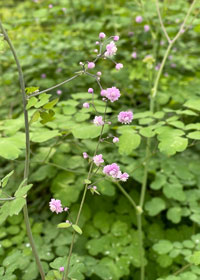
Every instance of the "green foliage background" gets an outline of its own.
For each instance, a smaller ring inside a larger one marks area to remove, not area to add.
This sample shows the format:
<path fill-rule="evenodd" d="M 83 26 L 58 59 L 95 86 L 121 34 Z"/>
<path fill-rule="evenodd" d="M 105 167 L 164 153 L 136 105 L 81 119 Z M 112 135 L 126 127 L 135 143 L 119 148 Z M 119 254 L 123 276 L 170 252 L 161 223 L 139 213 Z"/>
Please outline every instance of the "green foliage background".
<path fill-rule="evenodd" d="M 118 0 L 98 1 L 84 0 L 20 1 L 8 0 L 0 2 L 0 13 L 4 24 L 16 48 L 23 70 L 27 87 L 38 87 L 42 90 L 52 86 L 72 76 L 74 72 L 79 70 L 79 62 L 94 59 L 95 42 L 101 30 L 108 35 L 120 34 L 116 59 L 125 66 L 119 73 L 109 61 L 100 62 L 95 70 L 102 71 L 102 84 L 106 87 L 116 86 L 121 89 L 122 97 L 108 109 L 113 126 L 111 134 L 120 136 L 120 143 L 115 147 L 105 143 L 101 145 L 100 151 L 107 163 L 116 162 L 130 175 L 130 180 L 122 185 L 130 195 L 138 202 L 143 176 L 145 161 L 146 138 L 153 138 L 150 165 L 148 176 L 148 187 L 143 218 L 144 232 L 144 244 L 146 252 L 146 280 L 194 280 L 200 277 L 199 259 L 200 193 L 199 153 L 200 125 L 199 119 L 200 105 L 200 58 L 199 41 L 200 23 L 198 18 L 189 18 L 189 27 L 175 45 L 167 61 L 160 83 L 156 105 L 156 113 L 150 114 L 149 109 L 150 79 L 154 80 L 157 71 L 155 67 L 161 62 L 167 43 L 160 28 L 154 0 L 143 1 L 144 9 L 139 5 L 140 1 Z M 99 131 L 90 124 L 93 114 L 92 110 L 82 109 L 82 103 L 88 100 L 87 88 L 94 87 L 97 97 L 99 93 L 98 87 L 90 77 L 81 77 L 61 87 L 62 93 L 57 104 L 54 108 L 55 115 L 39 115 L 37 121 L 31 124 L 31 172 L 30 181 L 33 185 L 28 198 L 28 204 L 34 237 L 48 280 L 61 279 L 58 268 L 66 263 L 65 259 L 71 240 L 71 229 L 58 229 L 56 225 L 66 219 L 66 214 L 57 215 L 50 213 L 48 205 L 51 197 L 61 199 L 63 204 L 70 207 L 71 219 L 75 219 L 85 178 L 87 173 L 87 163 L 82 157 L 83 152 L 93 153 Z M 139 279 L 140 258 L 135 213 L 124 196 L 112 182 L 106 180 L 97 184 L 101 196 L 88 194 L 80 222 L 83 233 L 76 241 L 70 277 L 76 279 L 114 279 Z M 23 176 L 25 140 L 21 98 L 16 67 L 9 49 L 0 36 L 0 85 L 1 89 L 0 102 L 0 149 L 1 179 L 12 170 L 15 170 L 6 187 L 6 192 L 12 195 L 20 184 Z M 33 280 L 39 278 L 28 241 L 22 214 L 5 216 L 1 206 L 0 217 L 1 224 L 0 231 L 0 274 L 2 280 Z M 189 1 L 183 0 L 176 1 L 164 0 L 162 7 L 162 12 L 169 36 L 174 37 L 189 7 Z M 134 122 L 129 126 L 120 126 L 116 121 L 117 112 L 131 108 L 134 112 Z M 44 95 L 44 100 L 33 105 L 29 110 L 30 117 L 49 101 L 50 96 Z M 152 70 L 148 70 L 142 59 L 149 54 L 153 55 L 155 62 Z M 141 14 L 145 20 L 140 24 L 136 23 L 134 18 Z M 174 275 L 176 271 L 191 262 L 184 272 Z M 149 32 L 144 32 L 144 24 L 149 24 L 154 36 Z M 101 99 L 96 103 L 100 113 L 103 109 Z M 51 94 L 51 100 L 58 97 L 55 89 Z M 137 60 L 130 57 L 133 51 L 137 51 Z M 46 74 L 46 78 L 42 78 L 42 74 Z M 54 5 L 51 10 L 49 4 Z"/>

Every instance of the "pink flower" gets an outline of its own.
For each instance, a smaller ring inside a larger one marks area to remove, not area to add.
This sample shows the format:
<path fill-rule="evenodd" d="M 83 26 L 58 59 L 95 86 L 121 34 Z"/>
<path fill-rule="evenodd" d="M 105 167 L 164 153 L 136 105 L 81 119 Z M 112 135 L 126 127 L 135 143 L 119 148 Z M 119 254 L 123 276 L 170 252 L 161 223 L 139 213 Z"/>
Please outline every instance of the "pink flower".
<path fill-rule="evenodd" d="M 112 102 L 113 102 L 119 99 L 120 95 L 120 93 L 119 89 L 115 88 L 117 87 L 113 87 L 111 88 L 107 88 L 106 93 L 105 95 L 107 99 L 108 99 Z"/>
<path fill-rule="evenodd" d="M 115 163 L 110 164 L 112 165 L 106 165 L 103 170 L 103 173 L 109 176 L 112 176 L 113 178 L 117 178 L 120 171 L 120 170 L 119 166 Z"/>
<path fill-rule="evenodd" d="M 51 4 L 47 7 L 52 8 L 53 8 L 53 5 Z"/>
<path fill-rule="evenodd" d="M 88 62 L 88 69 L 93 69 L 95 67 L 95 63 L 93 62 Z"/>
<path fill-rule="evenodd" d="M 87 153 L 85 152 L 83 152 L 83 158 L 86 159 L 89 157 Z"/>
<path fill-rule="evenodd" d="M 147 32 L 151 29 L 150 28 L 149 25 L 144 25 L 144 31 Z"/>
<path fill-rule="evenodd" d="M 65 271 L 64 270 L 64 267 L 60 267 L 59 270 L 61 272 Z"/>
<path fill-rule="evenodd" d="M 105 90 L 101 90 L 101 96 L 106 96 L 107 91 Z"/>
<path fill-rule="evenodd" d="M 95 44 L 98 45 L 99 45 L 99 41 L 96 41 Z"/>
<path fill-rule="evenodd" d="M 160 68 L 161 64 L 159 63 L 155 66 L 155 69 L 157 72 Z"/>
<path fill-rule="evenodd" d="M 102 154 L 100 154 L 95 156 L 94 155 L 93 160 L 96 166 L 100 166 L 102 162 L 103 164 L 104 161 L 102 157 Z"/>
<path fill-rule="evenodd" d="M 113 143 L 115 143 L 119 142 L 119 138 L 115 137 L 113 139 Z"/>
<path fill-rule="evenodd" d="M 97 190 L 97 187 L 95 186 L 92 187 L 93 190 Z"/>
<path fill-rule="evenodd" d="M 97 126 L 105 125 L 104 124 L 103 117 L 101 116 L 95 116 L 94 121 L 93 119 L 93 123 Z"/>
<path fill-rule="evenodd" d="M 51 200 L 49 203 L 50 209 L 52 212 L 56 212 L 58 215 L 58 213 L 62 213 L 63 211 L 62 205 L 60 200 L 52 199 Z"/>
<path fill-rule="evenodd" d="M 120 40 L 119 39 L 119 36 L 114 36 L 113 40 L 116 41 Z"/>
<path fill-rule="evenodd" d="M 129 177 L 128 173 L 124 172 L 126 173 L 122 173 L 119 178 L 120 180 L 121 181 L 126 182 L 127 181 Z"/>
<path fill-rule="evenodd" d="M 137 23 L 141 23 L 143 20 L 142 16 L 137 16 L 135 20 Z"/>
<path fill-rule="evenodd" d="M 97 75 L 100 76 L 103 74 L 99 71 L 98 73 L 97 71 Z"/>
<path fill-rule="evenodd" d="M 173 63 L 169 66 L 171 66 L 171 68 L 176 68 L 176 65 L 177 64 Z"/>
<path fill-rule="evenodd" d="M 117 63 L 115 67 L 118 71 L 119 70 L 122 68 L 123 68 L 123 64 L 121 63 Z"/>
<path fill-rule="evenodd" d="M 128 124 L 132 122 L 133 118 L 133 114 L 132 111 L 123 111 L 119 113 L 118 117 L 118 121 L 124 124 Z"/>
<path fill-rule="evenodd" d="M 98 53 L 98 49 L 94 49 L 94 52 L 97 53 Z"/>
<path fill-rule="evenodd" d="M 67 207 L 65 207 L 64 210 L 66 212 L 70 209 Z"/>
<path fill-rule="evenodd" d="M 94 92 L 93 88 L 89 88 L 88 91 L 88 93 L 93 93 Z"/>
<path fill-rule="evenodd" d="M 90 107 L 89 103 L 83 103 L 83 108 L 89 108 Z"/>
<path fill-rule="evenodd" d="M 42 79 L 46 78 L 46 74 L 44 72 L 42 75 L 41 73 L 41 78 L 44 78 Z"/>
<path fill-rule="evenodd" d="M 102 39 L 106 37 L 105 33 L 101 32 L 100 34 L 99 32 L 99 38 Z"/>
<path fill-rule="evenodd" d="M 60 95 L 62 94 L 62 90 L 57 90 L 57 94 Z"/>
<path fill-rule="evenodd" d="M 137 54 L 138 53 L 134 52 L 131 54 L 132 58 L 136 59 L 137 58 Z"/>
<path fill-rule="evenodd" d="M 106 45 L 106 49 L 105 56 L 112 56 L 116 54 L 117 48 L 114 42 L 112 40 L 110 43 Z"/>

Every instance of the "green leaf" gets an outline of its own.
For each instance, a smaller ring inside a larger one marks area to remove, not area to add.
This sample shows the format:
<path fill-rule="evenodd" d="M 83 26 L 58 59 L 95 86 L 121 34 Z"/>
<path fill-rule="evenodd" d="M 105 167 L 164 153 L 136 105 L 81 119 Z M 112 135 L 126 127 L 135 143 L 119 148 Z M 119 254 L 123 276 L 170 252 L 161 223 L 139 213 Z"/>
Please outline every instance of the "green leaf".
<path fill-rule="evenodd" d="M 40 117 L 40 111 L 38 110 L 36 111 L 35 111 L 31 118 L 30 123 L 31 124 L 37 121 Z"/>
<path fill-rule="evenodd" d="M 24 90 L 26 90 L 26 94 L 28 95 L 34 93 L 36 91 L 38 91 L 39 87 L 28 87 Z"/>
<path fill-rule="evenodd" d="M 92 98 L 92 94 L 88 93 L 84 93 L 86 92 L 82 93 L 76 93 L 71 95 L 73 99 L 77 100 L 82 99 L 83 99 L 87 100 Z M 95 94 L 94 97 L 95 98 L 96 98 Z"/>
<path fill-rule="evenodd" d="M 197 99 L 190 99 L 182 106 L 188 107 L 188 108 L 200 111 L 200 99 L 199 98 Z"/>
<path fill-rule="evenodd" d="M 0 211 L 0 224 L 1 224 L 6 220 L 9 215 L 10 207 L 10 202 L 6 202 L 2 205 L 4 206 L 1 206 Z"/>
<path fill-rule="evenodd" d="M 157 173 L 155 179 L 151 184 L 151 186 L 150 184 L 151 189 L 157 190 L 161 189 L 164 184 L 165 184 L 167 179 L 166 176 L 160 173 Z"/>
<path fill-rule="evenodd" d="M 168 208 L 167 215 L 168 220 L 169 220 L 176 224 L 180 222 L 181 220 L 182 213 L 182 209 L 179 207 L 173 207 L 169 209 Z"/>
<path fill-rule="evenodd" d="M 39 108 L 43 106 L 44 104 L 48 103 L 50 96 L 49 94 L 44 93 L 40 95 L 39 96 L 40 102 L 39 100 L 35 106 L 35 108 Z"/>
<path fill-rule="evenodd" d="M 197 266 L 200 265 L 200 251 L 196 251 L 196 253 L 195 251 L 191 257 L 190 255 L 189 262 Z"/>
<path fill-rule="evenodd" d="M 28 101 L 28 105 L 27 103 L 26 108 L 27 110 L 34 106 L 35 106 L 35 105 L 38 101 L 36 97 L 31 97 Z"/>
<path fill-rule="evenodd" d="M 0 138 L 0 156 L 2 156 L 4 158 L 11 160 L 17 159 L 21 153 L 21 151 L 16 145 L 15 146 L 11 140 L 10 142 L 10 138 L 3 137 L 5 138 Z"/>
<path fill-rule="evenodd" d="M 26 195 L 29 190 L 30 190 L 33 185 L 34 184 L 30 184 L 25 186 L 24 186 L 20 188 L 20 186 L 18 189 L 15 193 L 15 197 L 17 198 L 18 197 L 22 197 Z"/>
<path fill-rule="evenodd" d="M 54 99 L 48 103 L 43 106 L 44 109 L 52 109 L 57 103 L 59 99 L 60 98 L 55 98 L 57 99 Z"/>
<path fill-rule="evenodd" d="M 10 216 L 14 215 L 18 215 L 20 211 L 21 211 L 23 207 L 26 203 L 26 200 L 24 198 L 20 197 L 19 197 L 14 200 L 10 202 L 10 209 L 9 214 Z"/>
<path fill-rule="evenodd" d="M 77 233 L 81 235 L 82 234 L 82 230 L 81 229 L 78 225 L 74 224 L 73 223 L 72 227 Z"/>
<path fill-rule="evenodd" d="M 14 172 L 14 170 L 11 171 L 11 172 L 1 179 L 1 186 L 4 187 L 7 185 L 9 179 L 12 175 Z"/>
<path fill-rule="evenodd" d="M 52 110 L 47 111 L 49 112 L 40 112 L 40 115 L 42 119 L 40 122 L 43 124 L 47 124 L 46 123 L 54 120 L 54 118 L 55 112 Z"/>
<path fill-rule="evenodd" d="M 60 257 L 56 258 L 53 262 L 50 263 L 50 267 L 54 269 L 58 269 L 62 266 L 65 266 L 66 262 L 67 261 L 65 257 Z"/>
<path fill-rule="evenodd" d="M 119 153 L 122 154 L 128 155 L 132 153 L 133 150 L 137 148 L 140 144 L 141 140 L 141 137 L 132 130 L 128 130 L 130 131 L 126 131 L 119 137 L 119 141 L 118 145 L 119 149 Z"/>
<path fill-rule="evenodd" d="M 152 129 L 149 127 L 144 127 L 146 128 L 141 128 L 139 131 L 140 134 L 145 137 L 149 138 L 154 136 L 155 134 L 154 130 L 153 132 Z"/>
<path fill-rule="evenodd" d="M 183 190 L 183 186 L 181 184 L 177 183 L 166 183 L 163 188 L 163 192 L 167 198 L 175 199 L 176 200 L 181 201 L 185 201 L 186 197 L 186 195 L 184 191 Z"/>
<path fill-rule="evenodd" d="M 161 267 L 165 268 L 170 266 L 173 262 L 172 258 L 165 254 L 164 255 L 160 255 L 157 259 L 157 261 L 160 265 Z"/>
<path fill-rule="evenodd" d="M 59 131 L 57 130 L 43 130 L 41 131 L 37 131 L 33 133 L 31 133 L 31 141 L 38 143 L 41 143 L 53 138 L 60 135 Z"/>
<path fill-rule="evenodd" d="M 161 141 L 160 142 L 158 146 L 159 150 L 165 154 L 170 156 L 176 154 L 176 152 L 180 152 L 184 151 L 187 147 L 188 143 L 188 139 L 182 137 L 176 136 L 170 136 L 163 139 L 159 139 L 159 137 L 157 138 Z"/>
<path fill-rule="evenodd" d="M 95 138 L 99 136 L 101 132 L 101 126 L 96 126 L 92 124 L 82 124 L 78 125 L 73 128 L 72 129 L 72 133 L 75 138 L 82 139 L 91 139 Z M 104 134 L 108 129 L 108 128 L 109 127 L 105 126 L 104 130 Z"/>
<path fill-rule="evenodd" d="M 67 228 L 71 227 L 71 223 L 66 222 L 64 223 L 60 223 L 56 226 L 59 228 Z"/>
<path fill-rule="evenodd" d="M 196 132 L 192 132 L 187 135 L 187 137 L 191 139 L 200 140 L 200 131 L 194 131 Z"/>
<path fill-rule="evenodd" d="M 158 214 L 163 210 L 166 208 L 166 204 L 164 200 L 158 197 L 154 197 L 156 198 L 152 198 L 150 201 L 146 202 L 145 206 L 145 210 L 149 212 L 147 213 L 151 216 L 154 216 Z"/>
<path fill-rule="evenodd" d="M 160 240 L 157 244 L 153 245 L 153 250 L 157 252 L 158 254 L 163 255 L 169 253 L 173 248 L 173 244 L 168 240 Z"/>
<path fill-rule="evenodd" d="M 84 182 L 86 184 L 91 184 L 91 181 L 87 179 L 85 179 Z"/>

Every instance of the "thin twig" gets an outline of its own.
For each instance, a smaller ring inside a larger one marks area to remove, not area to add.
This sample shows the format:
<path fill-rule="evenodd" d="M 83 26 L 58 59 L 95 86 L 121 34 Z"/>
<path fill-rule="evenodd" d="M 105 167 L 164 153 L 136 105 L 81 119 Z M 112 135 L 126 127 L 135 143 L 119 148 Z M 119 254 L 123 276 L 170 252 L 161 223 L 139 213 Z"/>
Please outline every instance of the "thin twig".
<path fill-rule="evenodd" d="M 25 127 L 26 148 L 25 155 L 25 156 L 24 179 L 28 180 L 29 171 L 30 159 L 30 145 L 29 132 L 28 113 L 26 109 L 26 99 L 25 86 L 23 74 L 21 66 L 14 47 L 8 35 L 1 22 L 0 20 L 0 27 L 4 36 L 4 37 L 7 42 L 14 57 L 17 66 L 19 77 L 20 86 L 22 94 L 23 104 L 24 119 Z M 37 265 L 41 276 L 41 280 L 45 280 L 45 274 L 41 263 L 39 257 L 33 238 L 29 219 L 27 205 L 27 200 L 26 203 L 23 209 L 25 224 L 26 224 L 27 233 L 36 262 Z"/>
<path fill-rule="evenodd" d="M 189 264 L 187 264 L 173 274 L 174 275 L 176 276 L 177 275 L 184 271 L 192 265 L 190 262 Z"/>
<path fill-rule="evenodd" d="M 156 6 L 159 19 L 162 29 L 165 35 L 168 42 L 171 43 L 171 40 L 167 32 L 162 19 L 159 7 L 159 3 L 158 0 L 156 0 Z"/>
<path fill-rule="evenodd" d="M 62 85 L 63 85 L 71 81 L 81 75 L 82 74 L 77 74 L 72 77 L 60 83 L 45 90 L 43 90 L 39 92 L 34 93 L 27 96 L 29 98 L 34 97 L 32 96 L 37 96 L 43 93 L 45 93 L 54 89 L 61 86 Z"/>

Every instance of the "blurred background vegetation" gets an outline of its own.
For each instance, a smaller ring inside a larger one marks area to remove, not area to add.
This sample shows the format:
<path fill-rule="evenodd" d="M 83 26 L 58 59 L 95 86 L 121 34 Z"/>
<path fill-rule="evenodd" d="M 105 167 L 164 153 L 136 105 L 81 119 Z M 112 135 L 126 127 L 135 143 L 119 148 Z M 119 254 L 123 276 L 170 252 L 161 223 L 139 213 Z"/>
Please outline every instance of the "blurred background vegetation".
<path fill-rule="evenodd" d="M 26 87 L 38 87 L 42 90 L 50 87 L 72 76 L 79 68 L 79 61 L 89 61 L 95 57 L 94 49 L 99 32 L 105 32 L 107 36 L 120 35 L 116 60 L 124 65 L 123 69 L 117 73 L 110 61 L 101 61 L 94 70 L 102 72 L 102 84 L 105 88 L 115 86 L 121 90 L 122 96 L 119 101 L 110 108 L 110 117 L 123 109 L 132 109 L 136 114 L 149 110 L 149 95 L 152 84 L 167 46 L 167 42 L 160 27 L 154 0 L 103 0 L 99 1 L 85 0 L 0 0 L 0 15 L 18 54 L 24 73 Z M 76 124 L 83 125 L 89 121 L 90 115 L 81 109 L 83 95 L 76 94 L 86 92 L 89 87 L 93 87 L 98 96 L 99 90 L 92 78 L 83 76 L 51 92 L 53 97 L 59 97 L 59 102 L 55 110 L 58 117 L 44 126 L 35 124 L 31 129 L 32 136 L 31 151 L 31 173 L 30 180 L 34 185 L 28 199 L 33 232 L 40 256 L 49 280 L 60 279 L 58 268 L 63 264 L 71 239 L 71 231 L 57 230 L 56 225 L 65 219 L 65 214 L 57 215 L 50 213 L 48 205 L 51 197 L 61 199 L 63 204 L 70 207 L 71 219 L 76 215 L 87 167 L 87 163 L 82 159 L 82 152 L 94 153 L 95 141 L 87 130 L 85 137 L 70 132 Z M 154 148 L 148 176 L 148 191 L 146 199 L 144 221 L 144 244 L 146 249 L 147 273 L 145 280 L 161 279 L 172 274 L 187 263 L 187 258 L 196 250 L 200 250 L 199 240 L 200 210 L 199 206 L 200 192 L 199 154 L 200 146 L 193 138 L 188 145 L 188 149 L 181 153 L 159 152 L 157 141 L 154 141 Z M 97 185 L 102 196 L 88 195 L 80 223 L 84 234 L 77 238 L 73 258 L 73 269 L 71 277 L 75 279 L 109 280 L 130 279 L 139 280 L 140 261 L 135 213 L 124 197 L 112 182 L 104 181 Z M 193 123 L 199 127 L 199 109 L 182 113 L 183 106 L 190 98 L 198 100 L 200 93 L 200 24 L 197 14 L 199 6 L 188 21 L 187 30 L 176 43 L 169 56 L 161 79 L 155 110 L 165 112 L 157 118 L 169 123 L 177 120 L 175 113 L 179 115 L 184 126 Z M 10 137 L 11 141 L 18 141 L 19 154 L 13 159 L 5 156 L 0 147 L 1 178 L 14 169 L 14 175 L 6 191 L 11 195 L 21 181 L 24 164 L 23 122 L 22 105 L 17 70 L 11 52 L 1 36 L 0 41 L 0 123 L 1 137 Z M 2 280 L 29 280 L 40 279 L 33 260 L 25 229 L 22 214 L 8 218 L 0 228 L 0 274 Z M 138 201 L 143 175 L 143 163 L 145 155 L 145 138 L 137 148 L 129 138 L 131 147 L 127 150 L 127 142 L 118 149 L 105 144 L 100 148 L 107 162 L 118 162 L 130 175 L 129 181 L 122 186 Z M 172 38 L 178 31 L 188 9 L 190 1 L 182 0 L 163 0 L 161 10 L 167 30 Z M 168 276 L 169 280 L 182 279 L 192 280 L 199 279 L 200 271 L 199 267 L 191 266 L 187 271 L 177 276 Z M 143 60 L 146 55 L 152 55 L 155 60 L 152 70 L 148 70 Z M 140 125 L 148 126 L 151 121 L 146 114 L 141 117 Z M 46 131 L 62 131 L 62 137 L 58 132 L 45 139 Z M 112 133 L 122 132 L 116 123 Z M 144 20 L 138 24 L 135 19 L 139 14 Z M 179 128 L 183 126 L 173 122 L 172 126 Z M 145 32 L 144 25 L 149 25 L 150 30 Z M 160 241 L 165 239 L 164 250 Z M 44 135 L 44 139 L 40 139 L 40 134 Z"/>

